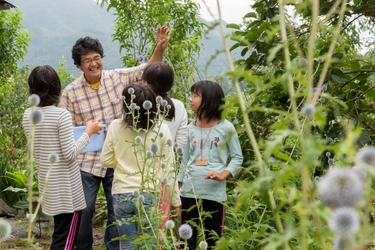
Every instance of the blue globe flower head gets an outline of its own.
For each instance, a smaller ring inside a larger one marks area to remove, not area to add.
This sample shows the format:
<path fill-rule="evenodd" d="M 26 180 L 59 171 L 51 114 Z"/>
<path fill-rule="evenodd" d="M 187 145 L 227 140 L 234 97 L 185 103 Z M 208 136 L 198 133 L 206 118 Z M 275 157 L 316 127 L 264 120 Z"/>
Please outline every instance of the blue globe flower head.
<path fill-rule="evenodd" d="M 31 123 L 35 125 L 41 123 L 43 121 L 44 117 L 44 115 L 42 111 L 38 110 L 32 110 L 30 115 L 30 119 Z"/>
<path fill-rule="evenodd" d="M 6 240 L 11 234 L 12 228 L 11 229 L 11 224 L 5 220 L 0 220 L 0 241 Z"/>
<path fill-rule="evenodd" d="M 328 150 L 328 153 L 327 151 L 325 155 L 328 157 L 332 156 L 331 155 L 331 154 Z"/>
<path fill-rule="evenodd" d="M 166 167 L 166 165 L 163 161 L 160 165 L 161 169 L 165 169 Z"/>
<path fill-rule="evenodd" d="M 128 90 L 128 94 L 133 95 L 135 91 L 134 88 L 129 88 Z"/>
<path fill-rule="evenodd" d="M 334 159 L 333 158 L 329 158 L 327 162 L 328 162 L 329 165 L 333 165 L 334 163 Z"/>
<path fill-rule="evenodd" d="M 149 158 L 153 157 L 153 152 L 151 150 L 147 150 L 146 153 L 146 157 Z"/>
<path fill-rule="evenodd" d="M 355 160 L 355 164 L 358 166 L 370 165 L 375 167 L 375 147 L 369 146 L 367 146 L 362 148 L 357 152 Z"/>
<path fill-rule="evenodd" d="M 138 197 L 140 194 L 139 190 L 134 190 L 132 193 L 134 197 Z"/>
<path fill-rule="evenodd" d="M 158 135 L 161 139 L 164 135 L 161 131 Z"/>
<path fill-rule="evenodd" d="M 355 207 L 362 198 L 364 191 L 364 185 L 358 175 L 353 169 L 349 168 L 338 167 L 334 167 L 329 169 L 326 174 L 322 177 L 318 183 L 318 193 L 320 200 L 324 203 L 329 207 L 333 208 L 344 207 Z"/>
<path fill-rule="evenodd" d="M 320 91 L 320 88 L 315 87 L 312 89 L 313 93 Z"/>
<path fill-rule="evenodd" d="M 49 159 L 50 163 L 54 164 L 55 163 L 59 161 L 59 158 L 57 154 L 53 153 L 52 152 L 49 156 Z"/>
<path fill-rule="evenodd" d="M 152 143 L 150 147 L 150 151 L 155 154 L 159 151 L 159 145 L 156 143 Z"/>
<path fill-rule="evenodd" d="M 135 103 L 131 103 L 130 105 L 130 109 L 133 110 L 137 109 L 137 105 Z"/>
<path fill-rule="evenodd" d="M 319 99 L 319 102 L 323 104 L 324 102 L 325 104 L 326 99 L 322 97 L 322 98 Z"/>
<path fill-rule="evenodd" d="M 143 203 L 145 199 L 145 197 L 141 194 L 137 197 L 137 201 L 140 203 Z"/>
<path fill-rule="evenodd" d="M 135 139 L 135 143 L 137 144 L 141 144 L 142 142 L 143 141 L 141 136 L 136 136 Z"/>
<path fill-rule="evenodd" d="M 166 142 L 166 143 L 168 146 L 172 146 L 172 141 L 169 137 Z"/>
<path fill-rule="evenodd" d="M 323 84 L 322 89 L 321 89 L 323 92 L 327 90 L 327 84 Z"/>
<path fill-rule="evenodd" d="M 355 233 L 359 230 L 360 224 L 360 219 L 358 214 L 353 208 L 349 207 L 340 207 L 335 210 L 332 215 L 330 223 L 330 227 L 335 234 L 341 236 L 346 236 L 351 235 Z"/>
<path fill-rule="evenodd" d="M 180 147 L 178 147 L 176 151 L 179 155 L 182 155 L 183 153 L 183 149 Z"/>
<path fill-rule="evenodd" d="M 150 32 L 155 32 L 155 28 L 151 27 L 150 30 Z"/>
<path fill-rule="evenodd" d="M 321 56 L 317 58 L 318 63 L 323 63 L 324 61 L 324 60 Z"/>
<path fill-rule="evenodd" d="M 162 183 L 167 184 L 168 182 L 168 177 L 163 177 L 162 179 Z"/>
<path fill-rule="evenodd" d="M 38 106 L 40 102 L 40 97 L 36 94 L 31 94 L 28 98 L 29 105 L 32 106 Z"/>
<path fill-rule="evenodd" d="M 146 99 L 143 103 L 143 108 L 147 110 L 151 109 L 152 108 L 152 104 L 151 101 L 147 100 Z"/>
<path fill-rule="evenodd" d="M 167 220 L 166 223 L 166 229 L 169 230 L 173 229 L 175 227 L 175 223 L 171 220 Z"/>
<path fill-rule="evenodd" d="M 310 104 L 306 104 L 306 105 L 302 107 L 301 112 L 303 116 L 308 117 L 313 115 L 314 113 L 315 115 L 316 110 L 314 105 Z"/>
<path fill-rule="evenodd" d="M 184 240 L 186 240 L 191 238 L 193 234 L 192 227 L 188 224 L 183 224 L 179 227 L 178 232 L 179 230 L 179 236 Z"/>

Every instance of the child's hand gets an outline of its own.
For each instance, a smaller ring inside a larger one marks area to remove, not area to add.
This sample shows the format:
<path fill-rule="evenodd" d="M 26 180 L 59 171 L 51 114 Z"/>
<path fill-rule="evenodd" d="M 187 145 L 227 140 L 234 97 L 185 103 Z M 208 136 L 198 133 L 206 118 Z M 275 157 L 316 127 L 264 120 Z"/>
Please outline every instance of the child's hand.
<path fill-rule="evenodd" d="M 225 180 L 231 173 L 229 171 L 225 170 L 220 174 L 215 171 L 211 170 L 213 171 L 208 172 L 205 176 L 205 179 L 210 179 L 214 180 L 221 181 Z"/>
<path fill-rule="evenodd" d="M 94 122 L 91 121 L 87 122 L 85 133 L 86 132 L 89 136 L 90 138 L 92 134 L 100 134 L 100 132 L 99 132 L 102 128 L 102 127 L 99 123 L 99 121 Z"/>
<path fill-rule="evenodd" d="M 157 31 L 156 46 L 156 47 L 162 51 L 164 51 L 166 48 L 168 44 L 169 36 L 168 38 L 169 32 L 169 31 L 168 27 L 164 26 L 160 26 L 162 27 L 158 27 Z"/>

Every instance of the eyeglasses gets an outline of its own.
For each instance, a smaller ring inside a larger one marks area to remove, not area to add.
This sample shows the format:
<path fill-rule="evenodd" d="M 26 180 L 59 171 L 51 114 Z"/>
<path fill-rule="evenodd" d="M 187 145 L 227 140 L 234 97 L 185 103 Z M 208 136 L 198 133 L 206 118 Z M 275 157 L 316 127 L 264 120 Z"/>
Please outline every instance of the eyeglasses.
<path fill-rule="evenodd" d="M 101 61 L 102 57 L 100 56 L 95 56 L 95 57 L 91 59 L 89 58 L 87 58 L 81 61 L 81 63 L 87 64 L 91 64 L 93 62 L 97 62 Z"/>

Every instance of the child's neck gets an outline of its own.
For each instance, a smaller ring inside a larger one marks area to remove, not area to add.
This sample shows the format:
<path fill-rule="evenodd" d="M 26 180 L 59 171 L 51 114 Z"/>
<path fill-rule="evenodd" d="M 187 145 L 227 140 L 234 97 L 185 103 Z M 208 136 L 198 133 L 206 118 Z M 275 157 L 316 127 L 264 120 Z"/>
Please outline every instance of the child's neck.
<path fill-rule="evenodd" d="M 218 119 L 216 119 L 210 120 L 208 123 L 207 119 L 202 118 L 204 119 L 200 120 L 197 120 L 196 124 L 198 127 L 205 128 L 210 128 L 216 125 L 217 125 L 220 120 Z"/>

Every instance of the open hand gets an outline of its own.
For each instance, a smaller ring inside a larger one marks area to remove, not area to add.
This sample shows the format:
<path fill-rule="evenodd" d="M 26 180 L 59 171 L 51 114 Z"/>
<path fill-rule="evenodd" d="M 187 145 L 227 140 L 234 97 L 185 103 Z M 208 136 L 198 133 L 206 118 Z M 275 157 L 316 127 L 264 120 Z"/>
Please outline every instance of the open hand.
<path fill-rule="evenodd" d="M 165 50 L 168 44 L 169 36 L 169 34 L 170 30 L 165 26 L 160 26 L 162 27 L 158 27 L 157 32 L 156 42 L 156 46 L 157 48 L 162 50 L 163 51 Z"/>

